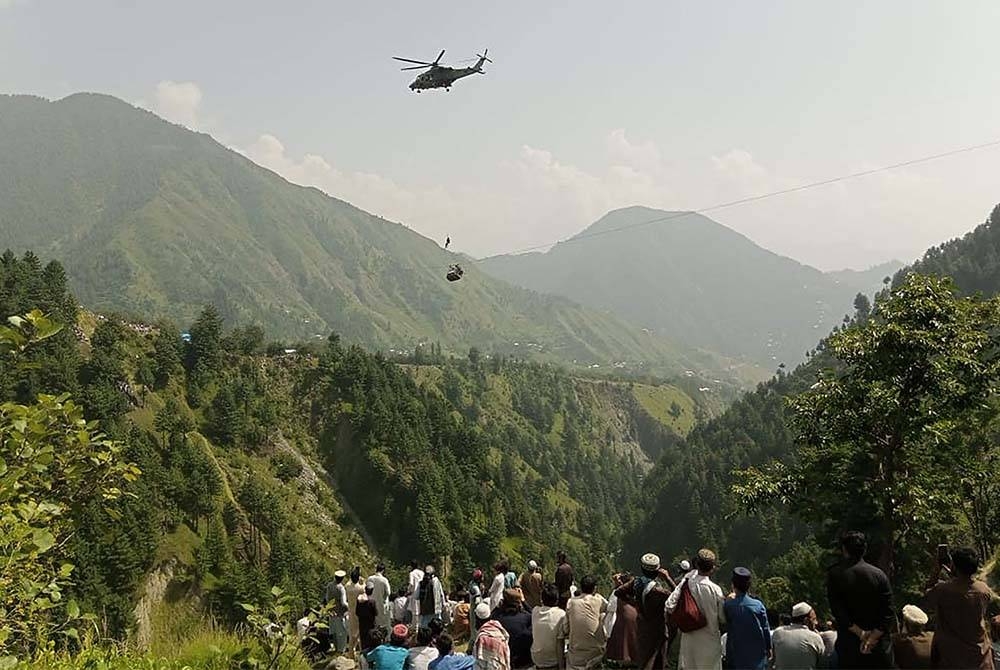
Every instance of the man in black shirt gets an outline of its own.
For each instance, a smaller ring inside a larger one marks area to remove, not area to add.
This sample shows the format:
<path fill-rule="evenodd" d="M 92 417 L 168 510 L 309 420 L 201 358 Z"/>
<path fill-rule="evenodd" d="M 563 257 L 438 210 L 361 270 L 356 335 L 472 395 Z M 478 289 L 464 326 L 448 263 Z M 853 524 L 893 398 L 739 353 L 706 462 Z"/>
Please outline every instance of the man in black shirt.
<path fill-rule="evenodd" d="M 492 619 L 500 623 L 509 635 L 510 664 L 512 669 L 532 668 L 533 664 L 531 653 L 533 641 L 531 614 L 524 609 L 522 595 L 520 589 L 507 589 L 504 593 L 502 603 L 492 614 Z"/>
<path fill-rule="evenodd" d="M 865 534 L 852 530 L 841 537 L 843 561 L 829 571 L 827 585 L 829 602 L 835 618 L 838 633 L 836 645 L 839 667 L 845 669 L 879 670 L 894 667 L 891 638 L 894 620 L 891 586 L 885 572 L 863 560 L 868 547 Z"/>

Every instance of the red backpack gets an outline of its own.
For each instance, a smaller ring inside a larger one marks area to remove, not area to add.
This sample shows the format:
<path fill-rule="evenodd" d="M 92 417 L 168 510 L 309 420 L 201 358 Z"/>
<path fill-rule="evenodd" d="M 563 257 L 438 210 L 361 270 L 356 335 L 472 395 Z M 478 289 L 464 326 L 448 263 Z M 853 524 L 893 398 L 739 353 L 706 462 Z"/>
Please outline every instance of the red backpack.
<path fill-rule="evenodd" d="M 681 586 L 680 598 L 670 617 L 670 623 L 677 627 L 682 633 L 688 633 L 696 631 L 707 626 L 707 619 L 699 607 L 690 590 L 688 580 L 685 578 Z"/>

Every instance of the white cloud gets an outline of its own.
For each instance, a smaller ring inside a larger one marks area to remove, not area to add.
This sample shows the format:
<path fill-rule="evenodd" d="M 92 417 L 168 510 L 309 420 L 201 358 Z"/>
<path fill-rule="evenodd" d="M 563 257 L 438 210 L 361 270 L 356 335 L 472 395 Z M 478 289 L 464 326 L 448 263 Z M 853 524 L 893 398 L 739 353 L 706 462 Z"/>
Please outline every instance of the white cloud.
<path fill-rule="evenodd" d="M 292 182 L 303 185 L 316 187 L 332 196 L 345 200 L 365 210 L 409 225 L 418 219 L 421 232 L 437 239 L 449 234 L 447 223 L 460 215 L 450 194 L 440 186 L 427 189 L 406 188 L 383 176 L 368 172 L 339 170 L 323 157 L 315 154 L 306 154 L 299 158 L 290 155 L 283 143 L 272 134 L 263 134 L 249 146 L 239 151 L 252 160 L 276 172 Z"/>
<path fill-rule="evenodd" d="M 192 82 L 177 82 L 166 80 L 158 83 L 155 89 L 152 102 L 138 101 L 138 105 L 149 109 L 169 121 L 183 125 L 193 130 L 202 130 L 206 124 L 200 117 L 200 109 L 203 95 L 199 86 Z"/>

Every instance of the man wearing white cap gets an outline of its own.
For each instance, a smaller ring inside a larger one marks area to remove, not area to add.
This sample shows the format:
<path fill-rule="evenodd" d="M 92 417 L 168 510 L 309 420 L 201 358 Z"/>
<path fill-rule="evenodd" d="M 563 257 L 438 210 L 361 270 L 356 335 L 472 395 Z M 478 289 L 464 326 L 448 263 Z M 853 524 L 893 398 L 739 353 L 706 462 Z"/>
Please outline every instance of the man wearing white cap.
<path fill-rule="evenodd" d="M 640 558 L 641 575 L 615 590 L 615 595 L 635 603 L 638 612 L 636 640 L 639 668 L 660 668 L 665 666 L 664 655 L 666 639 L 665 606 L 674 584 L 668 572 L 660 567 L 660 559 L 656 554 L 648 553 Z M 657 580 L 661 580 L 668 588 L 664 588 Z"/>
<path fill-rule="evenodd" d="M 815 612 L 808 603 L 800 602 L 793 606 L 791 624 L 776 629 L 773 634 L 772 643 L 775 670 L 812 670 L 825 663 L 825 644 L 819 633 L 815 631 L 817 620 Z"/>
<path fill-rule="evenodd" d="M 343 582 L 348 574 L 342 570 L 337 570 L 334 574 L 334 581 L 327 585 L 326 594 L 326 602 L 331 608 L 329 628 L 335 652 L 339 654 L 346 652 L 348 643 L 348 637 L 347 618 L 349 607 L 347 592 Z"/>
<path fill-rule="evenodd" d="M 475 611 L 476 618 L 483 622 L 471 647 L 470 655 L 474 658 L 474 670 L 511 670 L 509 640 L 509 635 L 499 623 L 491 619 L 491 612 L 489 603 L 484 601 L 479 604 Z"/>
<path fill-rule="evenodd" d="M 543 578 L 537 562 L 531 559 L 528 563 L 527 570 L 519 577 L 518 584 L 522 591 L 526 608 L 530 611 L 541 605 L 541 594 L 543 583 Z"/>
<path fill-rule="evenodd" d="M 925 630 L 929 617 L 922 609 L 913 605 L 906 605 L 902 611 L 903 626 L 901 634 L 894 639 L 893 644 L 894 654 L 897 665 L 903 670 L 917 670 L 931 667 L 931 655 L 933 640 L 933 634 Z"/>

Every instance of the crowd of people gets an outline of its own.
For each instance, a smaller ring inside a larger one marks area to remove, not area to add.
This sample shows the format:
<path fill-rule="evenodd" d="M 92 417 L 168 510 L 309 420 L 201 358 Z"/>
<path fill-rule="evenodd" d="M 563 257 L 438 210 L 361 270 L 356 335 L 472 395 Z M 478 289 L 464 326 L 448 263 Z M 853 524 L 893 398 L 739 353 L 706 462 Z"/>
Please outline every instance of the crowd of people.
<path fill-rule="evenodd" d="M 531 560 L 519 576 L 505 560 L 497 563 L 489 580 L 480 569 L 474 570 L 469 581 L 446 594 L 433 566 L 412 562 L 407 584 L 393 593 L 382 564 L 363 584 L 359 567 L 349 575 L 339 570 L 326 590 L 330 651 L 354 656 L 366 670 L 595 670 L 599 668 L 651 670 L 675 666 L 682 670 L 810 670 L 815 668 L 992 670 L 999 661 L 1000 647 L 990 640 L 1000 640 L 1000 598 L 977 576 L 981 561 L 973 549 L 957 549 L 931 574 L 922 607 L 910 603 L 901 609 L 902 626 L 898 625 L 890 581 L 883 571 L 866 561 L 867 543 L 864 534 L 850 531 L 841 538 L 842 561 L 829 570 L 827 585 L 832 620 L 821 622 L 813 605 L 802 601 L 776 616 L 753 593 L 753 574 L 745 567 L 733 568 L 726 591 L 715 580 L 719 562 L 713 550 L 701 549 L 691 561 L 680 561 L 671 573 L 654 553 L 641 556 L 638 574 L 616 573 L 607 598 L 599 592 L 598 579 L 588 575 L 577 580 L 565 553 L 558 553 L 552 581 L 546 579 L 539 565 Z M 315 646 L 308 611 L 298 625 L 303 644 Z M 455 650 L 467 644 L 467 654 Z"/>

